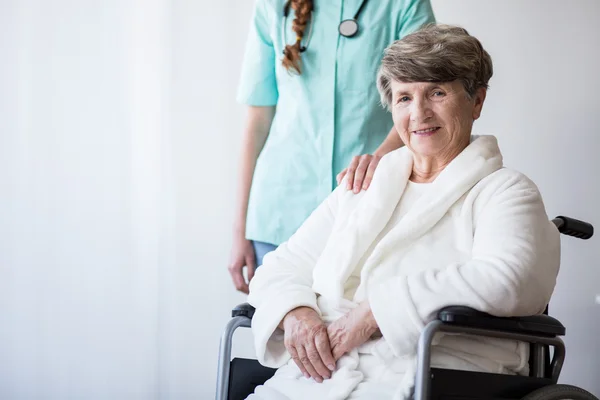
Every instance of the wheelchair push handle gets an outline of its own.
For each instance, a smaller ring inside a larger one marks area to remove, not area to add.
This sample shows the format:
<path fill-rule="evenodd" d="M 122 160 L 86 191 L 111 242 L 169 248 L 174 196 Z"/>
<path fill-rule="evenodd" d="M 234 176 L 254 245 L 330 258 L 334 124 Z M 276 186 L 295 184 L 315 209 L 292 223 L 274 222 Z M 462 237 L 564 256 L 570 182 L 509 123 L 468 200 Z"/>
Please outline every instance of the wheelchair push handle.
<path fill-rule="evenodd" d="M 582 239 L 588 239 L 592 237 L 594 233 L 594 227 L 589 223 L 572 218 L 567 217 L 563 216 L 558 216 L 551 221 L 556 225 L 560 233 Z"/>

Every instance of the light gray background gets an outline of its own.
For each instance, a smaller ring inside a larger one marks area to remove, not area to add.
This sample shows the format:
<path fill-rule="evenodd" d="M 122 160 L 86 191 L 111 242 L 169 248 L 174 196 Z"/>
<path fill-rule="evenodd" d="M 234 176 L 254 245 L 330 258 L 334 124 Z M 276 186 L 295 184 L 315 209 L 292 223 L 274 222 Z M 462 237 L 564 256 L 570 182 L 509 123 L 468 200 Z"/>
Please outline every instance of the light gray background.
<path fill-rule="evenodd" d="M 214 395 L 217 343 L 231 307 L 245 299 L 234 291 L 227 274 L 238 155 L 245 110 L 233 101 L 253 2 L 249 0 L 103 0 L 1 0 L 0 5 L 0 289 L 0 399 L 209 399 Z M 495 73 L 481 120 L 475 125 L 475 132 L 497 134 L 507 165 L 525 172 L 541 187 L 550 216 L 564 214 L 600 224 L 600 160 L 600 75 L 600 1 L 550 1 L 432 0 L 438 21 L 460 24 L 479 37 L 494 60 Z M 600 396 L 600 350 L 600 307 L 595 300 L 600 291 L 600 248 L 597 237 L 587 242 L 563 238 L 562 269 L 550 309 L 567 327 L 567 360 L 561 381 L 580 385 Z M 251 355 L 249 334 L 240 332 L 235 350 L 237 355 Z"/>

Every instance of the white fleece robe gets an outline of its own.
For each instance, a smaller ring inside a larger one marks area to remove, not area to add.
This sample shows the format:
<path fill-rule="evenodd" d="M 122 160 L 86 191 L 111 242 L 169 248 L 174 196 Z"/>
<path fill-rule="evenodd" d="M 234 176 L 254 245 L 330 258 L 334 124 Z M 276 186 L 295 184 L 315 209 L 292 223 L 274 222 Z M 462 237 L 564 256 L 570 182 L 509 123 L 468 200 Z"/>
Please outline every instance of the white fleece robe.
<path fill-rule="evenodd" d="M 494 136 L 472 137 L 470 145 L 454 159 L 430 185 L 414 207 L 406 213 L 388 233 L 379 238 L 397 206 L 412 171 L 413 157 L 407 147 L 396 150 L 382 158 L 369 189 L 355 195 L 341 184 L 312 214 L 289 240 L 267 256 L 251 282 L 248 300 L 256 309 L 252 326 L 259 363 L 279 370 L 274 377 L 256 390 L 250 399 L 404 399 L 409 397 L 414 384 L 417 342 L 424 326 L 435 318 L 438 310 L 449 305 L 467 306 L 497 316 L 523 316 L 541 313 L 550 299 L 559 269 L 560 251 L 559 233 L 547 216 L 540 194 L 534 183 L 521 173 L 503 167 L 501 154 Z M 283 332 L 276 327 L 288 311 L 300 306 L 312 307 L 329 324 L 364 300 L 368 301 L 383 337 L 369 341 L 341 358 L 331 378 L 321 383 L 304 377 L 284 347 Z M 459 335 L 440 335 L 436 337 L 432 351 L 432 366 L 499 373 L 527 373 L 528 345 L 514 341 Z M 344 299 L 345 283 L 361 264 L 360 282 L 352 300 Z"/>

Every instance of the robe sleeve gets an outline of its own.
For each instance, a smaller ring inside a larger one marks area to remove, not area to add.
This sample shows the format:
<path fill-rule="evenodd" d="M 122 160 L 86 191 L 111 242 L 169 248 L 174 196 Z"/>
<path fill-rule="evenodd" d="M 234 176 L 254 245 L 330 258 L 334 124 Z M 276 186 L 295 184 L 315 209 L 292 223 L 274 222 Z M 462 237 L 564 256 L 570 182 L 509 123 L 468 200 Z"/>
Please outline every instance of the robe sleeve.
<path fill-rule="evenodd" d="M 258 361 L 267 367 L 278 368 L 291 358 L 283 343 L 283 332 L 277 327 L 285 315 L 293 309 L 302 306 L 310 307 L 321 314 L 317 304 L 317 296 L 312 288 L 314 267 L 327 242 L 333 228 L 335 216 L 338 208 L 339 197 L 345 190 L 345 185 L 339 185 L 309 217 L 289 240 L 280 245 L 276 250 L 266 255 L 250 284 L 249 303 L 256 308 L 252 323 L 252 328 Z"/>
<path fill-rule="evenodd" d="M 489 198 L 474 219 L 474 234 L 471 260 L 464 262 L 456 262 L 441 268 L 395 277 L 369 288 L 368 297 L 373 314 L 385 339 L 396 356 L 415 353 L 419 337 L 425 325 L 434 319 L 441 308 L 454 305 L 470 307 L 500 317 L 531 315 L 541 313 L 549 301 L 555 286 L 560 260 L 560 243 L 559 232 L 548 218 L 540 193 L 534 183 L 521 174 L 499 172 L 502 177 Z"/>

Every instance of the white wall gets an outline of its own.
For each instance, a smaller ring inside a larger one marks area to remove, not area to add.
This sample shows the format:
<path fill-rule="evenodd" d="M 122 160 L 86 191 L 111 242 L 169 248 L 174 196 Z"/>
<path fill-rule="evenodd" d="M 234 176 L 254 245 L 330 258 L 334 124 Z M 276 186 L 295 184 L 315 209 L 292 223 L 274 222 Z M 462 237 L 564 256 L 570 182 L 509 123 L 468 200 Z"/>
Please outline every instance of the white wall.
<path fill-rule="evenodd" d="M 63 0 L 3 0 L 0 4 L 0 204 L 0 399 L 149 399 L 158 398 L 159 354 L 159 259 L 166 241 L 163 214 L 167 208 L 161 193 L 168 187 L 163 178 L 167 162 L 162 158 L 164 65 L 169 58 L 162 54 L 166 13 L 161 0 L 106 0 L 102 2 Z"/>
<path fill-rule="evenodd" d="M 170 305 L 165 348 L 165 398 L 181 399 L 190 398 L 207 399 L 214 396 L 218 345 L 222 329 L 227 321 L 232 307 L 245 301 L 245 296 L 235 293 L 226 269 L 229 259 L 231 233 L 239 143 L 245 110 L 234 101 L 242 56 L 253 2 L 234 0 L 216 2 L 185 0 L 174 0 L 172 10 L 173 29 L 172 34 L 172 143 L 176 188 L 176 261 L 167 290 Z M 249 332 L 239 332 L 243 343 L 251 345 Z M 252 355 L 252 351 L 245 351 L 238 346 L 236 354 Z"/>
<path fill-rule="evenodd" d="M 5 0 L 0 3 L 0 159 L 0 399 L 209 399 L 214 394 L 218 340 L 232 306 L 245 300 L 234 292 L 227 273 L 239 145 L 245 110 L 233 101 L 252 4 L 251 0 L 131 0 L 79 1 Z M 494 59 L 495 73 L 483 116 L 475 130 L 498 134 L 508 164 L 527 173 L 540 185 L 550 215 L 565 214 L 600 225 L 600 180 L 598 176 L 600 65 L 600 28 L 595 21 L 600 5 L 596 0 L 570 2 L 533 0 L 528 1 L 432 0 L 439 21 L 461 24 L 479 37 Z M 550 311 L 568 326 L 567 358 L 562 381 L 583 386 L 599 395 L 600 353 L 591 349 L 600 335 L 600 308 L 593 301 L 600 288 L 600 251 L 595 238 L 588 242 L 563 238 L 563 267 Z M 250 336 L 244 331 L 234 353 L 249 356 Z"/>

